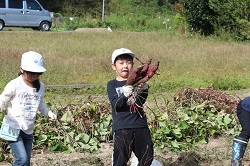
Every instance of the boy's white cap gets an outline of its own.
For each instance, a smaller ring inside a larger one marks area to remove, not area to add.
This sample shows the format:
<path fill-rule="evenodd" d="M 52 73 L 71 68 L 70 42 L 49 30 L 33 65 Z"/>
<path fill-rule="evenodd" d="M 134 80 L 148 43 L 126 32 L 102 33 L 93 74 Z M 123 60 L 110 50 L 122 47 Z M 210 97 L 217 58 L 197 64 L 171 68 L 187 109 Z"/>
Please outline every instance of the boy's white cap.
<path fill-rule="evenodd" d="M 29 51 L 27 52 L 26 52 L 22 54 L 21 63 L 21 68 L 26 71 L 41 73 L 46 71 L 46 70 L 43 66 L 43 59 L 42 55 L 34 51 Z"/>
<path fill-rule="evenodd" d="M 121 55 L 126 54 L 130 55 L 133 59 L 135 56 L 135 55 L 131 50 L 124 48 L 119 48 L 121 49 L 117 49 L 113 51 L 112 56 L 112 64 L 114 64 L 116 58 Z"/>

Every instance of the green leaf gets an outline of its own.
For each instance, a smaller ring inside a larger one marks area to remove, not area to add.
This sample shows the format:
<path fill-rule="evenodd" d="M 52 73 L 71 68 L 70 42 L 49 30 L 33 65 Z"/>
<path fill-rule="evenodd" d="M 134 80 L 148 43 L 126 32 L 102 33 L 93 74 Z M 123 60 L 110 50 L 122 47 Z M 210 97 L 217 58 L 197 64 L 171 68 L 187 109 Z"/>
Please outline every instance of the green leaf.
<path fill-rule="evenodd" d="M 75 152 L 75 148 L 74 147 L 73 148 L 70 144 L 66 146 L 68 146 L 68 151 L 71 152 Z"/>
<path fill-rule="evenodd" d="M 110 121 L 107 121 L 107 120 L 102 123 L 103 124 L 103 128 L 107 128 L 110 124 Z"/>
<path fill-rule="evenodd" d="M 74 119 L 69 112 L 68 110 L 63 116 L 62 115 L 61 121 L 66 121 L 67 122 L 74 121 Z"/>
<path fill-rule="evenodd" d="M 182 137 L 182 133 L 181 133 L 179 128 L 173 130 L 174 135 L 178 138 L 181 138 Z"/>
<path fill-rule="evenodd" d="M 224 123 L 227 125 L 231 123 L 232 121 L 231 117 L 230 119 L 230 114 L 227 114 L 224 118 Z"/>
<path fill-rule="evenodd" d="M 46 141 L 48 137 L 46 136 L 48 135 L 44 135 L 44 134 L 40 136 L 39 139 L 42 143 L 43 142 Z"/>
<path fill-rule="evenodd" d="M 210 131 L 210 135 L 213 136 L 216 131 L 217 130 L 211 129 Z"/>
<path fill-rule="evenodd" d="M 168 114 L 166 113 L 165 113 L 160 116 L 156 118 L 161 121 L 166 120 L 168 120 Z"/>
<path fill-rule="evenodd" d="M 176 141 L 171 141 L 171 145 L 176 148 L 179 148 L 179 143 L 175 140 Z"/>
<path fill-rule="evenodd" d="M 84 132 L 83 137 L 83 141 L 84 143 L 88 143 L 90 139 L 90 137 L 86 134 Z"/>
<path fill-rule="evenodd" d="M 82 144 L 81 146 L 82 148 L 87 150 L 91 148 L 91 146 L 87 144 Z"/>
<path fill-rule="evenodd" d="M 52 146 L 50 146 L 50 151 L 54 151 L 58 148 L 59 144 L 57 144 L 59 143 L 55 144 Z"/>
<path fill-rule="evenodd" d="M 74 138 L 75 133 L 72 131 L 68 133 L 71 137 L 72 138 Z"/>
<path fill-rule="evenodd" d="M 164 131 L 165 134 L 169 134 L 171 131 L 167 126 Z"/>
<path fill-rule="evenodd" d="M 186 140 L 186 142 L 190 143 L 192 140 L 192 138 L 187 137 Z"/>
<path fill-rule="evenodd" d="M 220 115 L 218 115 L 216 119 L 216 120 L 220 126 L 223 126 L 223 117 Z"/>
<path fill-rule="evenodd" d="M 96 140 L 92 139 L 91 138 L 88 144 L 92 145 L 93 147 L 93 145 L 96 146 L 98 145 L 98 142 Z"/>
<path fill-rule="evenodd" d="M 82 134 L 80 134 L 75 137 L 75 141 L 79 141 L 82 137 Z"/>
<path fill-rule="evenodd" d="M 168 125 L 167 124 L 164 120 L 163 122 L 159 122 L 159 126 L 162 128 L 164 128 Z"/>
<path fill-rule="evenodd" d="M 92 103 L 90 104 L 90 108 L 94 111 L 98 109 L 98 106 L 96 104 Z"/>
<path fill-rule="evenodd" d="M 179 124 L 180 129 L 185 130 L 187 128 L 187 124 L 183 121 L 182 120 Z"/>

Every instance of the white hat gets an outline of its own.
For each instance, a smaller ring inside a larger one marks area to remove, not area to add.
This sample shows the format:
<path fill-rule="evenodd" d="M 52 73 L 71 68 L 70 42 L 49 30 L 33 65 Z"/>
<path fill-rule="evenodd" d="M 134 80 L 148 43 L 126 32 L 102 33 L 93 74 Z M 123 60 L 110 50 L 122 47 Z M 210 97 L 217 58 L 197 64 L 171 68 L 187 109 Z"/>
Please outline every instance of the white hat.
<path fill-rule="evenodd" d="M 128 54 L 129 55 L 133 58 L 135 57 L 135 54 L 131 51 L 129 49 L 123 48 L 119 48 L 121 49 L 117 49 L 113 51 L 112 56 L 112 64 L 116 63 L 115 62 L 115 59 L 119 56 L 124 54 Z"/>
<path fill-rule="evenodd" d="M 21 68 L 26 71 L 41 73 L 46 71 L 46 70 L 43 66 L 43 60 L 42 55 L 36 52 L 32 51 L 29 51 L 22 54 L 21 64 Z"/>

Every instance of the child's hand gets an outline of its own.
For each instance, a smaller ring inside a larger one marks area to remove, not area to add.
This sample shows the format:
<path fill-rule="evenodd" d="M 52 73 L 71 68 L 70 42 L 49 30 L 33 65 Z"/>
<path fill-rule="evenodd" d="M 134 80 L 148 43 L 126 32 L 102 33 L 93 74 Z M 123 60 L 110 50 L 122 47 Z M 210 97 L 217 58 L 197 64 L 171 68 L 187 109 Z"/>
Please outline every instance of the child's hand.
<path fill-rule="evenodd" d="M 147 92 L 149 87 L 147 83 L 140 83 L 137 87 L 136 91 L 137 89 L 137 93 L 139 93 L 139 94 Z"/>
<path fill-rule="evenodd" d="M 56 120 L 57 119 L 57 115 L 55 114 L 51 111 L 49 111 L 48 114 L 49 118 L 53 120 Z"/>
<path fill-rule="evenodd" d="M 150 86 L 146 83 L 142 83 L 138 85 L 137 90 L 138 93 L 141 93 L 145 91 L 148 91 L 149 87 Z"/>
<path fill-rule="evenodd" d="M 126 85 L 128 86 L 123 86 L 123 92 L 124 96 L 128 97 L 131 96 L 131 95 L 133 91 L 133 86 L 131 85 Z"/>

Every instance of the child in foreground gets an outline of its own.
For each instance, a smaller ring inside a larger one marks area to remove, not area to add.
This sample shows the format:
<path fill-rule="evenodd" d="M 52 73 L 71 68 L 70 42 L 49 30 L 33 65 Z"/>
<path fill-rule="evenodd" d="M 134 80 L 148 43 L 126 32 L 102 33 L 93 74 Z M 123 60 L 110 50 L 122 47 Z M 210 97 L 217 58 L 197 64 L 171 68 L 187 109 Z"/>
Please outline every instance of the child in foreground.
<path fill-rule="evenodd" d="M 153 160 L 154 150 L 149 128 L 148 127 L 147 119 L 145 113 L 143 109 L 143 105 L 146 101 L 148 94 L 148 90 L 149 86 L 144 82 L 140 87 L 136 87 L 138 94 L 134 97 L 134 88 L 130 85 L 126 85 L 126 81 L 133 67 L 133 61 L 135 54 L 128 49 L 124 48 L 120 48 L 113 51 L 112 58 L 112 69 L 117 72 L 117 77 L 107 83 L 107 91 L 108 95 L 112 108 L 112 113 L 113 121 L 112 128 L 114 144 L 113 156 L 113 166 L 126 166 L 133 151 L 138 160 L 140 166 L 150 166 Z M 136 102 L 139 106 L 137 111 L 131 111 L 129 101 L 134 100 L 135 97 Z"/>
<path fill-rule="evenodd" d="M 14 155 L 15 159 L 13 166 L 29 166 L 31 157 L 33 137 L 34 127 L 36 116 L 38 110 L 45 115 L 52 119 L 57 119 L 57 116 L 51 111 L 47 107 L 43 101 L 44 93 L 44 85 L 39 79 L 40 75 L 42 75 L 46 70 L 43 66 L 43 60 L 42 56 L 38 52 L 30 51 L 23 54 L 22 55 L 20 71 L 18 77 L 10 81 L 6 86 L 4 90 L 0 96 L 0 110 L 1 112 L 4 108 L 6 104 L 7 108 L 7 115 L 4 116 L 3 123 L 5 125 L 12 129 L 10 130 L 17 131 L 15 141 L 5 138 L 12 151 Z"/>

